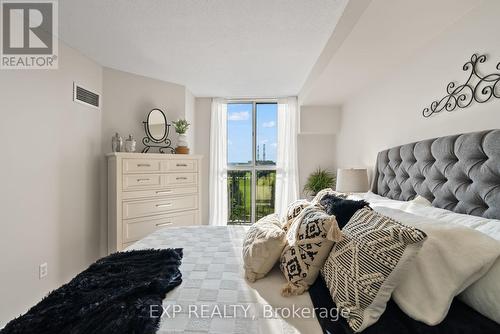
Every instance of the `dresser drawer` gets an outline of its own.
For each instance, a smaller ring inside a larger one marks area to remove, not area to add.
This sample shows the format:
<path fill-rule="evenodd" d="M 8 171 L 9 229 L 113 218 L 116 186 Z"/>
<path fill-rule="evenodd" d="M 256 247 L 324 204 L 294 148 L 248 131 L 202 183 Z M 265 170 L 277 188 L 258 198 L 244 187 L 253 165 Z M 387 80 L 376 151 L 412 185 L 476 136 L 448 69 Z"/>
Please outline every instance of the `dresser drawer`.
<path fill-rule="evenodd" d="M 123 159 L 123 173 L 133 173 L 156 172 L 161 172 L 161 160 L 145 159 Z"/>
<path fill-rule="evenodd" d="M 122 193 L 122 200 L 130 200 L 146 198 L 156 198 L 172 196 L 181 195 L 191 194 L 195 194 L 199 191 L 197 186 L 192 186 L 190 187 L 177 187 L 167 188 L 155 190 L 146 190 L 126 191 Z"/>
<path fill-rule="evenodd" d="M 123 175 L 123 190 L 131 190 L 145 188 L 160 187 L 162 183 L 162 176 L 159 174 L 135 174 L 133 175 Z"/>
<path fill-rule="evenodd" d="M 124 222 L 123 237 L 123 242 L 127 243 L 139 240 L 153 232 L 159 229 L 167 227 L 197 225 L 197 219 L 198 211 L 193 211 L 191 212 L 167 215 L 163 215 L 159 217 L 140 219 L 136 219 Z"/>
<path fill-rule="evenodd" d="M 195 160 L 191 160 L 187 159 L 183 160 L 179 160 L 175 160 L 163 161 L 162 166 L 162 170 L 168 172 L 196 172 L 198 169 L 198 162 Z"/>
<path fill-rule="evenodd" d="M 197 209 L 197 195 L 189 195 L 180 197 L 159 199 L 155 200 L 147 200 L 137 201 L 123 202 L 123 219 L 128 219 L 167 213 L 179 210 L 190 210 Z"/>
<path fill-rule="evenodd" d="M 167 174 L 163 175 L 163 185 L 168 186 L 183 185 L 187 185 L 196 184 L 198 175 L 194 173 L 178 173 L 174 174 Z"/>

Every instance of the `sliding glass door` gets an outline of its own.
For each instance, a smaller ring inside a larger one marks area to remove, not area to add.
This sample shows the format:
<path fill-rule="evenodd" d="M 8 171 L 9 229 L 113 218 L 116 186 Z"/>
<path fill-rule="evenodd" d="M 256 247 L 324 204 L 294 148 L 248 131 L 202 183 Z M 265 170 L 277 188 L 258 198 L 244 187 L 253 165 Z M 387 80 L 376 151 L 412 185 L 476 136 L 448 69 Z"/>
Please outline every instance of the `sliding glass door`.
<path fill-rule="evenodd" d="M 277 104 L 273 102 L 246 102 L 228 102 L 228 134 L 227 138 L 228 152 L 228 224 L 250 224 L 267 215 L 274 212 L 275 187 L 276 175 L 277 137 Z"/>

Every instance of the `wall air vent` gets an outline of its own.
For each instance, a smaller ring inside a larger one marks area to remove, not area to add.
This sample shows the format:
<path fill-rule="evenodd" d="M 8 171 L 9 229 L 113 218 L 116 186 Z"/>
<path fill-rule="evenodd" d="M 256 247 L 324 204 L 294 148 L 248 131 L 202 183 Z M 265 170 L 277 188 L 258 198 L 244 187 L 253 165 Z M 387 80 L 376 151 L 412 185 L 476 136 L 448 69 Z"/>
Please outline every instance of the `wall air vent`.
<path fill-rule="evenodd" d="M 96 109 L 100 109 L 101 98 L 100 94 L 91 91 L 74 82 L 73 89 L 73 101 L 79 103 L 83 104 L 89 107 L 95 108 Z"/>

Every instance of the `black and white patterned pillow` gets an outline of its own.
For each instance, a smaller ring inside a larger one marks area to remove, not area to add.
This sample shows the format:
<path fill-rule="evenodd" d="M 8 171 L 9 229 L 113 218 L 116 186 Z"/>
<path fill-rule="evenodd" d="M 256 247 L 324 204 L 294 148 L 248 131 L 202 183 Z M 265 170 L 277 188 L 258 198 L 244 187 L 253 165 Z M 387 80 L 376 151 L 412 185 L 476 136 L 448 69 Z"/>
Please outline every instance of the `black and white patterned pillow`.
<path fill-rule="evenodd" d="M 375 212 L 367 207 L 356 212 L 349 222 L 343 229 L 343 239 L 334 245 L 321 271 L 323 277 L 338 308 L 343 310 L 342 314 L 346 314 L 349 325 L 355 332 L 359 332 L 376 322 L 385 310 L 386 304 L 399 281 L 402 274 L 420 249 L 427 236 L 424 232 L 413 227 L 407 226 Z"/>
<path fill-rule="evenodd" d="M 280 262 L 280 267 L 288 282 L 282 289 L 282 295 L 286 296 L 302 294 L 314 283 L 324 262 L 328 255 L 334 242 L 340 240 L 342 236 L 334 216 L 327 215 L 323 210 L 315 206 L 309 206 L 304 208 L 298 217 L 294 220 L 287 233 L 287 243 L 281 255 Z"/>
<path fill-rule="evenodd" d="M 287 209 L 287 213 L 283 220 L 282 227 L 286 232 L 290 226 L 293 222 L 294 219 L 299 216 L 303 209 L 311 205 L 312 204 L 308 201 L 304 199 L 300 199 L 295 201 L 288 205 Z"/>

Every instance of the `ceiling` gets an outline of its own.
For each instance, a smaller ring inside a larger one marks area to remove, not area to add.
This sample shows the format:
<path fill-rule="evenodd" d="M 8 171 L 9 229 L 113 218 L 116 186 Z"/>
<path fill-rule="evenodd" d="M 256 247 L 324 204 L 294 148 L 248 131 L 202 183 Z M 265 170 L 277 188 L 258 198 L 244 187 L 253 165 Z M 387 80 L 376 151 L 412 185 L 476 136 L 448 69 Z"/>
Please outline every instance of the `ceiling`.
<path fill-rule="evenodd" d="M 59 2 L 59 33 L 62 40 L 104 66 L 141 75 L 184 85 L 196 96 L 247 97 L 271 97 L 297 95 L 330 36 L 348 0 L 155 0 L 65 0 Z"/>
<path fill-rule="evenodd" d="M 300 100 L 303 105 L 341 105 L 348 99 L 367 87 L 388 75 L 431 41 L 475 7 L 480 4 L 482 0 L 351 0 L 345 10 L 346 15 L 339 22 L 333 34 L 300 93 Z M 352 15 L 356 20 L 355 24 L 346 19 L 347 13 L 357 11 L 358 16 Z M 328 56 L 329 60 L 320 62 L 324 56 L 325 52 L 334 49 Z M 334 34 L 343 30 L 344 26 L 349 26 L 348 34 Z M 359 8 L 351 10 L 357 4 Z"/>

